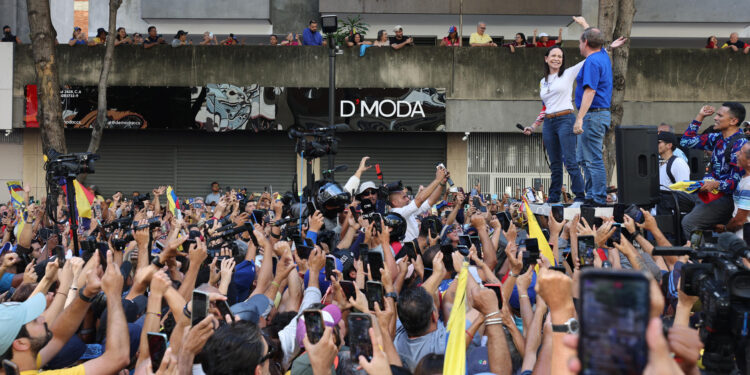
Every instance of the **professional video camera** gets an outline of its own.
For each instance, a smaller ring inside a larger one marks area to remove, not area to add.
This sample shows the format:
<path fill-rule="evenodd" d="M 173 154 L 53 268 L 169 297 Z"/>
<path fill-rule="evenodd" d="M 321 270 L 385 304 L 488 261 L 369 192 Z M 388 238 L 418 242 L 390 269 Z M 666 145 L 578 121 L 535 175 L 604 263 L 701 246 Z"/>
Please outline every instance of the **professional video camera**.
<path fill-rule="evenodd" d="M 76 176 L 83 173 L 90 174 L 94 173 L 94 161 L 100 159 L 99 155 L 88 152 L 67 154 L 62 154 L 51 148 L 46 155 L 46 161 L 44 167 L 48 174 L 54 177 L 61 177 Z"/>
<path fill-rule="evenodd" d="M 289 129 L 289 138 L 298 140 L 294 151 L 309 160 L 322 157 L 331 154 L 335 155 L 338 151 L 338 145 L 339 139 L 335 137 L 336 130 L 347 130 L 348 126 L 342 124 L 329 127 L 312 129 L 305 131 L 300 131 L 293 129 Z M 313 137 L 312 140 L 306 138 Z"/>
<path fill-rule="evenodd" d="M 245 232 L 248 232 L 255 246 L 259 246 L 256 238 L 253 233 L 253 226 L 252 222 L 246 222 L 244 225 L 238 226 L 233 223 L 230 223 L 216 230 L 217 234 L 214 236 L 209 238 L 207 242 L 208 248 L 209 259 L 218 255 L 222 247 L 226 247 L 230 248 L 232 252 L 232 256 L 236 256 L 239 252 L 239 248 L 235 242 L 235 237 Z"/>
<path fill-rule="evenodd" d="M 729 374 L 735 369 L 735 361 L 742 373 L 747 373 L 748 347 L 748 326 L 750 322 L 750 272 L 742 263 L 741 257 L 750 257 L 750 252 L 746 244 L 732 233 L 722 233 L 714 245 L 711 241 L 699 249 L 672 247 L 674 248 L 654 247 L 653 256 L 674 256 L 689 255 L 693 263 L 686 264 L 681 268 L 680 289 L 688 295 L 698 296 L 703 306 L 700 335 L 705 347 L 702 361 L 708 373 Z"/>

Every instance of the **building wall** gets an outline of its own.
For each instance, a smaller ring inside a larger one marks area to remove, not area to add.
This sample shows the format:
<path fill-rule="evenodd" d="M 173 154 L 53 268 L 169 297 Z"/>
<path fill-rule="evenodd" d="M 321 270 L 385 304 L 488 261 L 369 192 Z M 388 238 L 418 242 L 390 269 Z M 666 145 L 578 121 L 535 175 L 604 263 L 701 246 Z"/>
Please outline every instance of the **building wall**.
<path fill-rule="evenodd" d="M 6 183 L 9 181 L 20 180 L 23 178 L 23 133 L 17 130 L 9 135 L 4 134 L 0 134 L 0 160 L 3 160 L 0 164 L 0 203 L 6 203 L 10 198 Z"/>

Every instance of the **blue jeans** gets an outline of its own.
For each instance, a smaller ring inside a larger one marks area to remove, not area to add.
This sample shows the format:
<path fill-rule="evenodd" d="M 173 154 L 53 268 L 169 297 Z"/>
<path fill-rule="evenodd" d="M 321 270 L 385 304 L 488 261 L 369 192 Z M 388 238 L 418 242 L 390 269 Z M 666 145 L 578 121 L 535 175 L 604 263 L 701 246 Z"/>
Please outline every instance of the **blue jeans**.
<path fill-rule="evenodd" d="M 571 113 L 567 115 L 557 117 L 544 120 L 543 131 L 543 140 L 549 160 L 551 173 L 551 179 L 549 191 L 549 202 L 560 202 L 561 189 L 563 180 L 563 173 L 562 169 L 563 163 L 571 179 L 571 187 L 570 192 L 574 193 L 577 199 L 583 199 L 585 196 L 583 179 L 578 165 L 576 159 L 576 151 L 577 137 L 573 131 L 573 127 L 575 120 L 575 115 Z"/>
<path fill-rule="evenodd" d="M 583 133 L 580 137 L 576 151 L 577 160 L 583 171 L 585 178 L 585 190 L 587 199 L 592 199 L 597 203 L 602 205 L 606 204 L 606 172 L 602 155 L 603 141 L 605 134 L 611 123 L 611 115 L 609 111 L 601 111 L 599 112 L 590 112 L 586 114 L 583 120 Z"/>

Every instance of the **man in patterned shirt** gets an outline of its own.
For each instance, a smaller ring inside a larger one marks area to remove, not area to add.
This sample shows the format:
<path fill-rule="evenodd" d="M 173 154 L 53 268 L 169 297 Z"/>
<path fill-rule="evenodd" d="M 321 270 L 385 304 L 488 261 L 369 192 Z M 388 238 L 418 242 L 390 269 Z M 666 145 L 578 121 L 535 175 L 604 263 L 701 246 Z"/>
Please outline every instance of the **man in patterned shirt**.
<path fill-rule="evenodd" d="M 717 110 L 711 106 L 703 106 L 694 120 L 687 128 L 681 140 L 681 146 L 686 147 L 712 151 L 710 172 L 704 179 L 704 183 L 700 190 L 703 194 L 707 194 L 714 199 L 707 203 L 701 202 L 687 215 L 682 219 L 682 227 L 686 236 L 690 236 L 694 230 L 712 230 L 718 224 L 726 224 L 731 217 L 734 206 L 732 196 L 745 172 L 743 167 L 738 165 L 737 154 L 747 141 L 740 130 L 740 126 L 744 120 L 746 112 L 742 104 L 735 102 L 726 102 Z M 719 132 L 699 135 L 698 131 L 704 118 L 715 114 L 713 128 Z M 710 193 L 718 189 L 718 194 Z"/>

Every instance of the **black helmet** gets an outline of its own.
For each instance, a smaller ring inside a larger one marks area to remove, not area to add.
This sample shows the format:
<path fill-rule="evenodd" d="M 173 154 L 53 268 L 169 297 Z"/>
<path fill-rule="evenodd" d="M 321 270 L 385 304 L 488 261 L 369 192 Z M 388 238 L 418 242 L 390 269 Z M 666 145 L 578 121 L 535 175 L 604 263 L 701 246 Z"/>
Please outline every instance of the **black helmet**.
<path fill-rule="evenodd" d="M 406 234 L 407 224 L 404 218 L 399 214 L 395 212 L 391 212 L 383 216 L 383 221 L 385 225 L 391 228 L 390 237 L 390 242 L 394 242 L 403 240 Z"/>
<path fill-rule="evenodd" d="M 350 194 L 343 189 L 338 183 L 332 182 L 328 182 L 319 188 L 316 198 L 316 203 L 317 209 L 321 211 L 323 215 L 329 218 L 333 218 L 337 214 L 343 211 L 350 202 Z"/>

